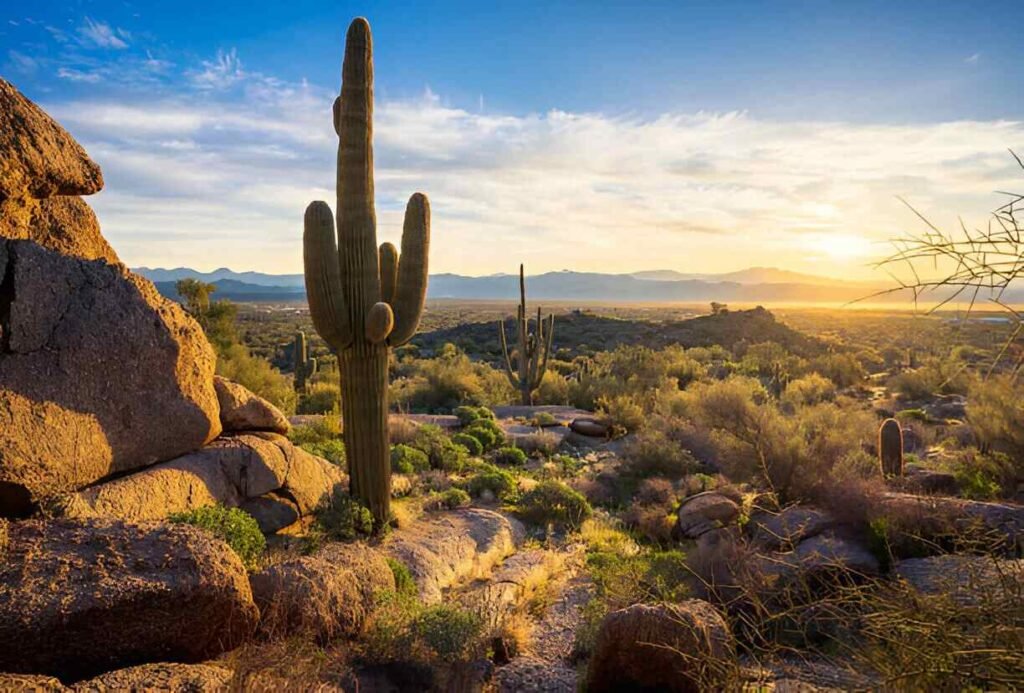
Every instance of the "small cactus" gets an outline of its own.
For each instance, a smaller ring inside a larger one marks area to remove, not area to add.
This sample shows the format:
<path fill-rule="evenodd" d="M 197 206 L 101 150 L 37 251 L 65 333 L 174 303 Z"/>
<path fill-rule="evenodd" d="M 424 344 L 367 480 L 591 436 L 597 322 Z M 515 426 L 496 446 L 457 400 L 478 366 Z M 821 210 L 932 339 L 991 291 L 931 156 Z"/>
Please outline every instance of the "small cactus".
<path fill-rule="evenodd" d="M 316 358 L 310 358 L 308 355 L 308 347 L 306 337 L 303 331 L 297 331 L 293 344 L 294 388 L 297 393 L 306 393 L 307 381 L 318 371 L 318 363 Z"/>
<path fill-rule="evenodd" d="M 878 449 L 881 468 L 884 476 L 889 477 L 902 477 L 904 472 L 903 441 L 903 432 L 900 424 L 895 418 L 888 418 L 882 422 L 879 430 Z"/>
<path fill-rule="evenodd" d="M 337 235 L 333 212 L 325 202 L 316 201 L 307 206 L 303 239 L 306 289 L 312 318 L 318 332 L 338 355 L 342 397 L 343 434 L 348 458 L 351 494 L 371 511 L 378 531 L 389 521 L 391 463 L 388 426 L 388 365 L 390 348 L 403 345 L 415 334 L 423 309 L 427 285 L 430 214 L 428 198 L 419 192 L 411 197 L 406 208 L 400 255 L 390 242 L 377 246 L 374 196 L 372 131 L 373 99 L 372 40 L 368 21 L 357 17 L 347 31 L 341 93 L 333 107 L 334 128 L 339 138 L 337 161 Z"/>
<path fill-rule="evenodd" d="M 526 305 L 524 266 L 520 264 L 520 303 L 518 307 L 517 318 L 518 347 L 516 353 L 516 367 L 514 368 L 506 337 L 504 320 L 499 321 L 499 333 L 507 376 L 511 384 L 520 391 L 522 405 L 531 405 L 533 401 L 533 392 L 540 386 L 545 372 L 553 334 L 554 315 L 549 315 L 546 319 L 542 318 L 541 310 L 538 306 L 535 333 L 530 334 Z"/>

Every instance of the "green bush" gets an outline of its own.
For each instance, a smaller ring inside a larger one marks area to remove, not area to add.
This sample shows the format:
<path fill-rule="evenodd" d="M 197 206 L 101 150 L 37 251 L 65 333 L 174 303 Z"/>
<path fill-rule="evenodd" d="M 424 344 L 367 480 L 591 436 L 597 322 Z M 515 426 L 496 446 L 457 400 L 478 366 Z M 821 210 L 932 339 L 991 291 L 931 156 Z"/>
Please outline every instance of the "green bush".
<path fill-rule="evenodd" d="M 506 500 L 517 492 L 517 485 L 515 477 L 511 473 L 488 464 L 468 480 L 467 487 L 472 496 L 478 497 L 485 491 L 489 491 L 497 500 Z"/>
<path fill-rule="evenodd" d="M 343 441 L 340 439 L 329 440 L 302 444 L 300 447 L 311 454 L 321 457 L 338 466 L 344 468 L 346 467 L 346 450 Z"/>
<path fill-rule="evenodd" d="M 423 451 L 407 445 L 401 444 L 392 446 L 391 452 L 391 466 L 393 472 L 404 474 L 410 474 L 418 472 L 425 471 L 430 468 L 430 461 L 428 455 Z"/>
<path fill-rule="evenodd" d="M 548 412 L 539 412 L 530 420 L 530 425 L 537 427 L 544 427 L 557 425 L 557 420 L 553 415 Z"/>
<path fill-rule="evenodd" d="M 240 509 L 217 505 L 200 508 L 185 512 L 172 514 L 169 518 L 170 523 L 186 524 L 201 528 L 210 532 L 215 536 L 225 541 L 239 557 L 248 569 L 254 568 L 266 547 L 266 540 L 255 519 Z"/>
<path fill-rule="evenodd" d="M 467 449 L 470 455 L 477 456 L 483 454 L 483 446 L 477 438 L 471 435 L 464 433 L 457 433 L 451 437 L 452 442 L 458 445 L 461 445 Z"/>
<path fill-rule="evenodd" d="M 495 416 L 489 408 L 481 406 L 462 405 L 456 408 L 453 413 L 459 420 L 461 426 L 468 426 L 474 422 L 482 419 L 489 420 L 494 420 Z"/>
<path fill-rule="evenodd" d="M 408 567 L 403 563 L 395 559 L 388 557 L 386 560 L 391 570 L 395 580 L 396 587 L 395 591 L 399 595 L 413 597 L 418 594 L 418 589 L 413 577 Z"/>
<path fill-rule="evenodd" d="M 576 528 L 592 514 L 592 508 L 584 496 L 561 482 L 552 480 L 542 482 L 524 495 L 518 507 L 518 512 L 526 521 L 536 525 L 544 526 L 549 524 L 572 528 Z"/>
<path fill-rule="evenodd" d="M 493 457 L 494 464 L 505 466 L 520 466 L 525 464 L 527 460 L 527 455 L 521 449 L 514 447 L 502 447 L 494 452 Z"/>
<path fill-rule="evenodd" d="M 468 451 L 463 446 L 455 444 L 439 426 L 429 424 L 420 426 L 409 446 L 424 452 L 428 457 L 432 468 L 450 471 L 459 471 L 464 466 Z"/>
<path fill-rule="evenodd" d="M 414 629 L 419 638 L 442 660 L 462 659 L 468 656 L 479 643 L 483 624 L 478 616 L 466 610 L 448 604 L 441 604 L 425 609 L 415 620 Z"/>
<path fill-rule="evenodd" d="M 463 430 L 462 433 L 476 438 L 481 444 L 484 451 L 491 450 L 504 442 L 505 436 L 504 432 L 501 428 L 494 420 L 486 419 L 479 419 Z"/>
<path fill-rule="evenodd" d="M 691 452 L 682 446 L 678 441 L 671 438 L 668 431 L 659 424 L 663 423 L 659 420 L 638 433 L 634 440 L 629 443 L 626 449 L 626 456 L 629 471 L 636 476 L 643 478 L 657 476 L 676 479 L 696 471 L 700 465 Z"/>
<path fill-rule="evenodd" d="M 300 395 L 297 407 L 297 414 L 329 414 L 338 410 L 340 406 L 340 388 L 337 384 L 320 382 L 309 385 L 306 393 Z"/>
<path fill-rule="evenodd" d="M 452 487 L 439 494 L 436 499 L 437 506 L 452 510 L 470 505 L 471 500 L 469 494 L 460 488 Z"/>
<path fill-rule="evenodd" d="M 369 536 L 373 530 L 373 518 L 371 512 L 343 491 L 337 488 L 329 500 L 325 501 L 315 512 L 316 529 L 330 540 L 341 541 L 350 541 L 361 536 Z"/>

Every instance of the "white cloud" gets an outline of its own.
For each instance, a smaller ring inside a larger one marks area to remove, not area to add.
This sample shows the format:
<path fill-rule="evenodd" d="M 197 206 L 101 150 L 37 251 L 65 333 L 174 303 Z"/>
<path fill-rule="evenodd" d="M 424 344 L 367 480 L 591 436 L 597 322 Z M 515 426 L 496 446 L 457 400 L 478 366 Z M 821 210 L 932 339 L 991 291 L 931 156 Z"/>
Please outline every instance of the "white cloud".
<path fill-rule="evenodd" d="M 101 81 L 102 77 L 98 72 L 85 72 L 70 68 L 60 67 L 57 74 L 60 78 L 75 82 L 96 83 Z"/>
<path fill-rule="evenodd" d="M 969 223 L 983 223 L 997 200 L 992 190 L 1013 188 L 1021 176 L 1006 148 L 1024 149 L 1024 124 L 1017 122 L 957 122 L 905 125 L 765 121 L 744 113 L 666 114 L 654 120 L 557 111 L 520 117 L 467 111 L 449 106 L 428 90 L 418 99 L 378 101 L 375 126 L 377 201 L 380 240 L 398 240 L 405 201 L 417 189 L 430 194 L 434 213 L 433 270 L 485 274 L 525 261 L 531 272 L 559 269 L 626 271 L 647 268 L 712 271 L 773 263 L 832 275 L 860 272 L 879 242 L 920 226 L 894 196 L 901 195 L 945 227 L 962 214 Z M 336 139 L 331 124 L 331 92 L 245 73 L 233 50 L 190 76 L 202 91 L 139 103 L 88 102 L 58 104 L 51 112 L 75 133 L 104 168 L 108 188 L 95 202 L 106 233 L 129 264 L 189 264 L 199 267 L 225 264 L 274 272 L 301 271 L 300 225 L 303 208 L 311 199 L 333 200 Z M 229 98 L 218 98 L 215 85 L 236 86 Z M 157 242 L 160 233 L 176 242 Z"/>
<path fill-rule="evenodd" d="M 105 22 L 97 22 L 86 16 L 84 25 L 77 28 L 84 44 L 102 48 L 119 49 L 124 49 L 128 47 L 126 40 L 130 38 L 129 33 L 121 29 L 115 29 Z"/>
<path fill-rule="evenodd" d="M 975 53 L 964 59 L 964 62 L 970 64 L 976 64 L 980 61 L 981 55 L 980 53 Z"/>
<path fill-rule="evenodd" d="M 34 72 L 38 67 L 38 63 L 34 58 L 14 50 L 8 50 L 8 58 L 13 70 L 23 74 L 28 74 Z"/>

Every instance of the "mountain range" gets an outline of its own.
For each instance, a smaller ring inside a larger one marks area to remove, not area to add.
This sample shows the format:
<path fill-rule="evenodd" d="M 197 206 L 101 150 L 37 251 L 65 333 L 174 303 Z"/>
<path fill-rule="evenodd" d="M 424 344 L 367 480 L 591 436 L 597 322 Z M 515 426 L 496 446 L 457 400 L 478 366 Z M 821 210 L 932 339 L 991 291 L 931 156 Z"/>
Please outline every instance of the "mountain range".
<path fill-rule="evenodd" d="M 722 274 L 683 273 L 673 270 L 658 270 L 621 274 L 568 271 L 549 272 L 528 277 L 528 293 L 531 298 L 552 300 L 681 302 L 710 301 L 749 303 L 814 302 L 830 303 L 855 301 L 889 287 L 881 284 L 851 282 L 768 267 L 755 267 Z M 174 283 L 180 279 L 192 278 L 215 284 L 217 297 L 240 301 L 273 301 L 302 300 L 304 296 L 304 280 L 301 274 L 274 275 L 250 271 L 238 272 L 225 268 L 203 273 L 186 267 L 170 269 L 139 267 L 134 271 L 152 280 L 164 295 L 175 297 Z M 448 273 L 430 276 L 428 298 L 513 300 L 519 291 L 517 275 L 503 274 L 474 277 Z M 907 300 L 905 296 L 888 300 Z"/>

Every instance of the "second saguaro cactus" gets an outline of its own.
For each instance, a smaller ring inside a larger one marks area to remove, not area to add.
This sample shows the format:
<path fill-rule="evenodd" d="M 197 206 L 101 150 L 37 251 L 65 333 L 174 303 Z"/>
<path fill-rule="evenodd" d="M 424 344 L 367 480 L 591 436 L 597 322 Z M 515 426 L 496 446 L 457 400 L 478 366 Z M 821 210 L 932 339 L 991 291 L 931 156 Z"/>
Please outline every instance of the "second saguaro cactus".
<path fill-rule="evenodd" d="M 520 302 L 517 313 L 517 337 L 516 366 L 513 368 L 513 360 L 509 350 L 506 336 L 504 320 L 499 321 L 499 333 L 507 375 L 512 385 L 519 390 L 522 405 L 531 405 L 533 401 L 533 393 L 540 386 L 545 372 L 553 334 L 554 315 L 549 315 L 546 319 L 542 318 L 540 306 L 538 307 L 534 333 L 530 334 L 526 303 L 524 266 L 520 264 Z"/>
<path fill-rule="evenodd" d="M 904 472 L 903 439 L 903 432 L 900 424 L 895 418 L 888 418 L 882 422 L 879 432 L 878 448 L 881 468 L 885 477 L 902 477 Z"/>
<path fill-rule="evenodd" d="M 412 195 L 406 208 L 400 255 L 390 242 L 377 246 L 373 170 L 373 81 L 372 40 L 368 21 L 357 17 L 347 31 L 341 91 L 333 106 L 334 127 L 339 139 L 337 159 L 337 231 L 329 205 L 319 200 L 308 205 L 305 215 L 304 242 L 305 281 L 312 320 L 318 332 L 337 353 L 341 380 L 343 431 L 353 496 L 369 508 L 379 529 L 389 520 L 390 460 L 388 424 L 388 368 L 389 348 L 407 343 L 415 333 L 421 316 L 427 287 L 430 216 L 428 197 L 420 193 Z"/>
<path fill-rule="evenodd" d="M 317 373 L 318 365 L 317 358 L 310 358 L 308 354 L 308 345 L 304 332 L 298 331 L 296 334 L 293 345 L 293 355 L 294 375 L 293 379 L 295 392 L 305 393 L 308 379 Z"/>

